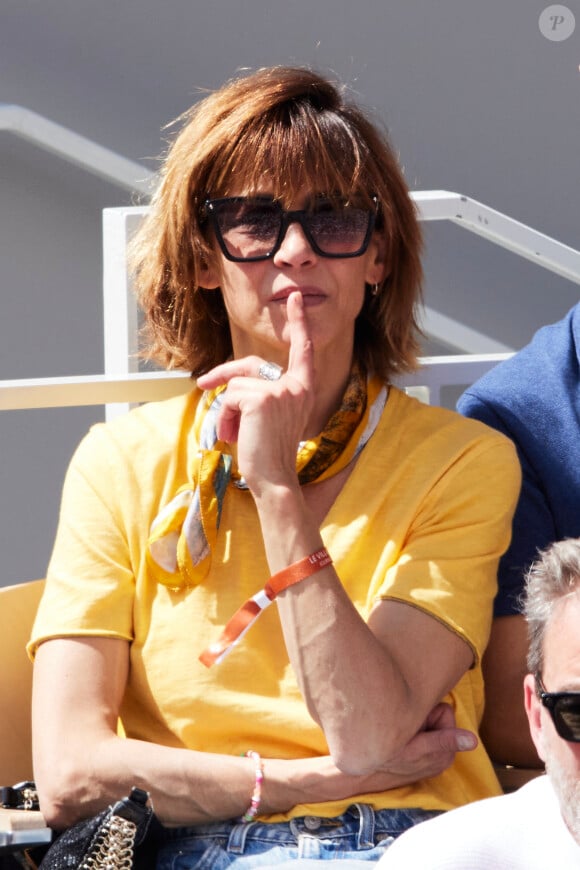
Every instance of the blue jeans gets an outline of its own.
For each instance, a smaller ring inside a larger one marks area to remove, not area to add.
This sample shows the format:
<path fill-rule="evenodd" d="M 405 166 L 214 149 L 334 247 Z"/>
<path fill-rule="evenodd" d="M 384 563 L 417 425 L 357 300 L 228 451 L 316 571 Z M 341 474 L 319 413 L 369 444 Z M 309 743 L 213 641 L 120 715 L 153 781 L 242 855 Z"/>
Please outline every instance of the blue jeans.
<path fill-rule="evenodd" d="M 241 822 L 231 821 L 187 828 L 168 829 L 166 839 L 158 854 L 157 870 L 224 870 L 224 868 L 273 870 L 283 863 L 293 863 L 296 868 L 316 868 L 321 861 L 341 860 L 344 870 L 354 870 L 372 862 L 376 863 L 396 837 L 409 827 L 439 813 L 417 809 L 401 809 L 376 811 L 364 804 L 354 804 L 342 815 L 333 819 L 313 816 L 300 817 L 285 823 Z"/>

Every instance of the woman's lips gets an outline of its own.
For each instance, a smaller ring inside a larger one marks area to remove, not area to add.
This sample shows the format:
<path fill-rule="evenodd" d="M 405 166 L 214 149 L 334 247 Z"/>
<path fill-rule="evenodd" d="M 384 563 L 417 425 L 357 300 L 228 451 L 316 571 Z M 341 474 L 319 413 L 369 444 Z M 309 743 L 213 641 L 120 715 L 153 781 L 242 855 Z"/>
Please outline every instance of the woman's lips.
<path fill-rule="evenodd" d="M 272 302 L 285 304 L 291 293 L 298 292 L 302 295 L 303 302 L 305 307 L 311 307 L 323 303 L 327 297 L 325 293 L 318 287 L 297 287 L 287 288 L 274 294 L 272 298 Z"/>

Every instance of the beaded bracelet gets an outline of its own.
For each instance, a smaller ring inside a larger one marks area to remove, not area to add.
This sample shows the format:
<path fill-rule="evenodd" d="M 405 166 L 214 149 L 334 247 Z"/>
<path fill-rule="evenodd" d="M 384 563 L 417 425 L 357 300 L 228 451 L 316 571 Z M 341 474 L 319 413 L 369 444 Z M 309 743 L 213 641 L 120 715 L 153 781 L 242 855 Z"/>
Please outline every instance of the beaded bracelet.
<path fill-rule="evenodd" d="M 252 750 L 245 752 L 245 756 L 252 759 L 255 764 L 255 784 L 253 793 L 251 799 L 250 805 L 245 813 L 241 817 L 241 822 L 250 822 L 254 820 L 258 813 L 261 801 L 262 787 L 264 776 L 263 767 L 261 757 L 258 752 Z"/>

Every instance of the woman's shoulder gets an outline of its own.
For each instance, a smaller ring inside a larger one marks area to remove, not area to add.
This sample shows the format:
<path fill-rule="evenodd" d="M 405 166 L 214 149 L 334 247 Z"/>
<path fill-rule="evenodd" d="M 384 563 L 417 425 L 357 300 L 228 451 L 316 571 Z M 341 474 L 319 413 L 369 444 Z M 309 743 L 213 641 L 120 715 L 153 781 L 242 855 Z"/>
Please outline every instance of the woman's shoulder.
<path fill-rule="evenodd" d="M 427 404 L 395 387 L 391 387 L 384 417 L 385 422 L 390 429 L 395 424 L 420 438 L 431 437 L 438 439 L 442 437 L 457 445 L 475 442 L 491 446 L 504 445 L 509 452 L 513 447 L 509 438 L 486 424 L 476 419 L 465 417 L 456 411 L 444 407 Z"/>
<path fill-rule="evenodd" d="M 93 466 L 100 456 L 113 462 L 115 456 L 120 456 L 131 464 L 147 456 L 160 458 L 165 452 L 175 452 L 176 448 L 186 440 L 187 433 L 191 428 L 198 402 L 202 393 L 194 387 L 188 393 L 162 401 L 143 404 L 110 421 L 93 425 L 79 444 L 75 453 L 76 462 L 82 462 L 85 456 Z"/>
<path fill-rule="evenodd" d="M 392 387 L 379 428 L 374 455 L 377 462 L 423 469 L 448 481 L 487 480 L 511 498 L 521 485 L 521 470 L 515 446 L 508 437 L 477 420 L 465 418 L 454 410 L 428 405 Z"/>

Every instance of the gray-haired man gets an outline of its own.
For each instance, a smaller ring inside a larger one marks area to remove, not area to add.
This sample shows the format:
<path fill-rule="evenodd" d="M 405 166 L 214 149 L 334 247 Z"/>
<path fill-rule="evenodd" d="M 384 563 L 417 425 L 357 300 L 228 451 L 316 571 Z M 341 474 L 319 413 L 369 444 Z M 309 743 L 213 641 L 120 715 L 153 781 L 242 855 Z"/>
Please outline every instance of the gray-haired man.
<path fill-rule="evenodd" d="M 566 870 L 580 867 L 580 539 L 569 539 L 554 544 L 545 550 L 529 572 L 526 588 L 525 613 L 529 631 L 528 673 L 524 680 L 524 700 L 532 739 L 546 767 L 547 775 L 536 778 L 512 794 L 476 802 L 418 825 L 401 836 L 378 863 L 386 870 L 512 870 L 545 870 L 550 867 Z"/>

